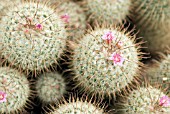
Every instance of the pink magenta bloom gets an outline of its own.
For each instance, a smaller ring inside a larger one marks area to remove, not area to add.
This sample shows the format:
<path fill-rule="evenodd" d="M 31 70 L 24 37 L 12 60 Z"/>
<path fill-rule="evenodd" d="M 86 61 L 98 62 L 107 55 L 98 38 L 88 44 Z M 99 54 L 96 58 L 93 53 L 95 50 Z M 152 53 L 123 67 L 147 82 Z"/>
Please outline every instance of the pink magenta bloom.
<path fill-rule="evenodd" d="M 162 106 L 166 107 L 170 106 L 170 98 L 168 96 L 164 96 L 160 98 L 159 105 Z"/>
<path fill-rule="evenodd" d="M 6 102 L 6 100 L 7 94 L 4 92 L 0 91 L 0 103 L 5 102 Z"/>
<path fill-rule="evenodd" d="M 109 31 L 105 33 L 102 37 L 103 40 L 106 40 L 111 41 L 115 39 L 115 38 L 111 31 Z"/>
<path fill-rule="evenodd" d="M 123 42 L 121 41 L 120 40 L 117 44 L 119 48 L 120 47 L 123 46 Z"/>
<path fill-rule="evenodd" d="M 63 14 L 65 15 L 61 15 L 61 19 L 66 23 L 68 23 L 70 18 L 71 17 L 67 14 Z"/>
<path fill-rule="evenodd" d="M 42 30 L 43 28 L 44 27 L 40 24 L 36 24 L 36 26 L 35 26 L 37 30 Z"/>
<path fill-rule="evenodd" d="M 113 60 L 114 65 L 116 66 L 117 65 L 122 66 L 124 59 L 120 54 L 114 52 L 109 59 L 112 60 Z"/>

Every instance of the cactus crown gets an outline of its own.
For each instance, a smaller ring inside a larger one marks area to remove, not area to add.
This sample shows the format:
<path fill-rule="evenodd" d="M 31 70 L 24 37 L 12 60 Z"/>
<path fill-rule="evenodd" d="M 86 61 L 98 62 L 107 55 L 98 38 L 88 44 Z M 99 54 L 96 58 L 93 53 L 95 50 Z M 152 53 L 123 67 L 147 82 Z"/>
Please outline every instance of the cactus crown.
<path fill-rule="evenodd" d="M 141 65 L 139 61 L 140 57 L 139 47 L 134 42 L 135 35 L 130 37 L 130 33 L 125 33 L 125 29 L 121 31 L 119 28 L 113 27 L 105 27 L 101 28 L 98 28 L 94 30 L 91 31 L 87 34 L 80 40 L 78 45 L 74 50 L 73 60 L 73 64 L 74 68 L 73 69 L 75 73 L 75 79 L 80 83 L 76 85 L 82 85 L 85 91 L 89 91 L 95 93 L 99 93 L 100 95 L 107 94 L 109 95 L 124 88 L 134 80 L 136 79 L 135 77 L 137 76 L 139 72 L 140 66 Z"/>
<path fill-rule="evenodd" d="M 2 19 L 0 24 L 1 28 L 0 34 L 1 32 L 1 38 L 0 42 L 2 45 L 0 46 L 1 56 L 3 57 L 10 63 L 18 68 L 28 72 L 29 71 L 31 71 L 36 72 L 35 73 L 44 69 L 49 69 L 47 68 L 58 61 L 55 61 L 59 58 L 65 46 L 65 39 L 67 38 L 67 34 L 65 28 L 64 29 L 64 24 L 60 18 L 55 12 L 52 8 L 50 8 L 43 4 L 31 2 L 25 2 L 21 4 L 10 9 Z"/>

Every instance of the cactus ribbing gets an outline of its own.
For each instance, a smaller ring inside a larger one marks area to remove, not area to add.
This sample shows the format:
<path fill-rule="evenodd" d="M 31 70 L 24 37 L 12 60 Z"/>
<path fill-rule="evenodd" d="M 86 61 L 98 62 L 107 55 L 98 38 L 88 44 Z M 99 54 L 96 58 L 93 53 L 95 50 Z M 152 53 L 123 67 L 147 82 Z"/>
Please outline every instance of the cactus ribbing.
<path fill-rule="evenodd" d="M 117 24 L 121 22 L 123 21 L 121 20 L 124 20 L 129 13 L 130 5 L 131 5 L 131 1 L 129 0 L 83 0 L 84 4 L 83 5 L 86 9 L 89 16 L 90 14 L 93 16 L 90 16 L 90 20 L 95 21 L 96 19 L 98 23 L 103 23 L 103 22 L 107 23 L 112 24 L 112 23 Z"/>
<path fill-rule="evenodd" d="M 119 111 L 119 114 L 168 114 L 170 113 L 170 98 L 165 94 L 158 89 L 154 88 L 150 86 L 148 87 L 141 87 L 137 89 L 139 90 L 134 90 L 127 98 L 122 105 L 123 105 L 121 113 Z"/>
<path fill-rule="evenodd" d="M 128 87 L 130 83 L 136 79 L 135 77 L 138 76 L 139 71 L 140 67 L 141 64 L 140 64 L 139 60 L 141 56 L 139 58 L 140 53 L 138 49 L 140 48 L 134 41 L 135 35 L 130 37 L 130 33 L 125 33 L 125 30 L 121 30 L 115 27 L 106 28 L 104 27 L 102 28 L 98 28 L 95 30 L 89 31 L 89 34 L 87 34 L 80 40 L 78 45 L 74 50 L 73 58 L 73 62 L 72 63 L 74 68 L 73 69 L 75 73 L 75 77 L 74 77 L 77 81 L 78 82 L 77 86 L 81 85 L 82 90 L 87 91 L 88 91 L 88 93 L 98 94 L 98 92 L 101 96 L 114 94 L 119 91 L 124 89 L 127 85 Z"/>
<path fill-rule="evenodd" d="M 54 63 L 56 63 L 61 54 L 62 53 L 65 46 L 65 39 L 67 38 L 67 34 L 65 28 L 64 29 L 64 24 L 58 15 L 57 15 L 53 9 L 48 7 L 43 4 L 30 2 L 26 2 L 14 7 L 10 9 L 2 19 L 0 25 L 1 30 L 0 33 L 1 38 L 0 43 L 0 53 L 1 57 L 2 57 L 12 65 L 27 72 L 31 71 L 32 72 L 36 73 L 42 70 L 47 69 Z"/>
<path fill-rule="evenodd" d="M 37 82 L 36 87 L 37 93 L 41 101 L 42 99 L 43 103 L 51 103 L 55 102 L 61 98 L 62 98 L 62 97 L 66 91 L 66 82 L 65 84 L 63 77 L 62 79 L 61 75 L 56 72 L 55 73 L 51 72 L 53 73 L 46 73 L 44 74 L 40 77 L 39 78 Z"/>
<path fill-rule="evenodd" d="M 0 92 L 1 90 L 0 96 L 1 98 L 2 93 L 6 95 L 6 101 L 2 102 L 0 102 L 0 113 L 4 113 L 6 114 L 10 113 L 15 113 L 20 114 L 18 113 L 24 111 L 24 108 L 27 104 L 29 100 L 28 99 L 30 95 L 31 92 L 29 87 L 29 83 L 25 75 L 24 75 L 20 73 L 16 70 L 6 67 L 1 67 L 0 70 Z"/>

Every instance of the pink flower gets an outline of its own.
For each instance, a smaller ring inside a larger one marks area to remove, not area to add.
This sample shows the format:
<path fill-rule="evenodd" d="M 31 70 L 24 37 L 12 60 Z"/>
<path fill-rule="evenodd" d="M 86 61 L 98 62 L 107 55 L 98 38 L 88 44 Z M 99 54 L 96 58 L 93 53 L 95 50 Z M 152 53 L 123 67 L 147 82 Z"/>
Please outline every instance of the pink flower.
<path fill-rule="evenodd" d="M 61 15 L 61 19 L 66 23 L 68 23 L 70 18 L 71 17 L 67 14 L 63 14 L 65 15 Z"/>
<path fill-rule="evenodd" d="M 5 102 L 6 102 L 6 100 L 7 94 L 5 92 L 1 91 L 0 92 L 0 103 Z"/>
<path fill-rule="evenodd" d="M 36 24 L 35 27 L 37 30 L 42 30 L 43 28 L 44 27 L 40 24 Z"/>
<path fill-rule="evenodd" d="M 117 45 L 119 48 L 123 46 L 123 42 L 121 41 L 120 40 L 117 44 Z"/>
<path fill-rule="evenodd" d="M 168 96 L 164 96 L 160 98 L 159 105 L 162 106 L 166 107 L 170 106 L 170 98 Z"/>
<path fill-rule="evenodd" d="M 113 62 L 115 66 L 118 65 L 122 66 L 124 59 L 120 54 L 114 52 L 109 59 L 112 60 L 113 60 Z"/>
<path fill-rule="evenodd" d="M 23 31 L 25 32 L 23 33 L 29 33 L 29 30 L 27 29 Z"/>
<path fill-rule="evenodd" d="M 102 37 L 103 40 L 107 40 L 109 42 L 113 40 L 114 38 L 115 40 L 115 38 L 111 31 L 109 31 L 105 33 Z"/>

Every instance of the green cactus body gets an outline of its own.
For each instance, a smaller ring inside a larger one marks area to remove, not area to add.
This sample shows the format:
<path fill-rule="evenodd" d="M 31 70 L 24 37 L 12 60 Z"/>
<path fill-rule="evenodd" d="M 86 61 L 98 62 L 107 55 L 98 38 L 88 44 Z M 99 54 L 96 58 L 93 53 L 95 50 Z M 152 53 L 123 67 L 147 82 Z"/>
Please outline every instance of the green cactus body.
<path fill-rule="evenodd" d="M 55 12 L 54 10 L 48 7 L 43 4 L 30 2 L 26 2 L 21 4 L 16 7 L 10 9 L 2 19 L 0 25 L 1 29 L 0 34 L 1 38 L 0 42 L 1 44 L 0 46 L 1 56 L 7 60 L 10 64 L 15 66 L 19 69 L 21 69 L 27 72 L 34 72 L 35 74 L 40 71 L 46 69 L 52 65 L 53 63 L 57 63 L 57 59 L 59 58 L 65 47 L 67 35 L 64 25 L 60 18 Z"/>
<path fill-rule="evenodd" d="M 170 35 L 169 31 L 170 27 L 170 12 L 169 14 L 170 8 L 170 1 L 168 0 L 133 0 L 133 4 L 134 3 L 132 6 L 134 11 L 135 18 L 136 17 L 134 21 L 138 29 L 140 30 L 139 35 L 141 37 L 142 37 L 148 42 L 146 46 L 151 53 L 151 54 L 155 55 L 157 51 L 164 51 L 165 47 L 168 45 L 170 45 L 170 41 L 169 39 Z"/>
<path fill-rule="evenodd" d="M 127 97 L 126 102 L 127 103 L 121 104 L 125 107 L 121 109 L 124 110 L 120 113 L 119 111 L 119 114 L 168 114 L 170 113 L 170 104 L 169 105 L 169 106 L 165 106 L 162 104 L 161 104 L 164 96 L 168 97 L 162 92 L 158 89 L 154 88 L 150 86 L 145 88 L 143 87 L 137 89 L 139 90 L 135 90 Z M 166 101 L 170 103 L 170 100 L 169 98 L 169 101 Z"/>
<path fill-rule="evenodd" d="M 163 56 L 162 60 L 160 62 L 158 61 L 154 61 L 154 63 L 149 65 L 148 67 L 149 67 L 146 71 L 146 76 L 149 80 L 150 83 L 154 85 L 161 84 L 163 89 L 167 89 L 167 91 L 170 95 L 170 53 L 167 55 L 162 54 Z"/>
<path fill-rule="evenodd" d="M 134 42 L 134 36 L 129 36 L 129 33 L 126 34 L 125 31 L 120 31 L 119 29 L 115 28 L 100 28 L 90 32 L 84 36 L 82 40 L 80 40 L 78 46 L 74 49 L 73 62 L 73 67 L 75 74 L 75 78 L 78 82 L 77 86 L 78 85 L 81 85 L 83 90 L 86 91 L 88 90 L 88 93 L 98 94 L 98 93 L 103 96 L 104 95 L 109 95 L 113 93 L 114 94 L 118 91 L 122 90 L 127 86 L 134 80 L 137 79 L 134 77 L 138 76 L 138 69 L 140 68 L 139 61 L 139 53 L 138 49 L 139 49 Z M 110 38 L 112 37 L 114 39 L 110 40 L 106 40 L 102 39 L 105 37 Z M 114 56 L 112 60 L 111 61 L 111 57 Z M 119 60 L 119 63 L 115 63 L 118 62 Z"/>
<path fill-rule="evenodd" d="M 1 114 L 5 113 L 6 114 L 11 113 L 9 114 L 14 113 L 18 114 L 24 110 L 24 108 L 27 104 L 29 100 L 28 99 L 30 95 L 31 92 L 29 87 L 29 83 L 25 75 L 24 75 L 20 73 L 16 70 L 6 67 L 1 67 L 0 70 L 0 91 L 6 93 L 6 101 L 4 102 L 0 102 L 0 112 Z"/>
<path fill-rule="evenodd" d="M 61 104 L 60 103 L 59 108 L 53 110 L 55 111 L 52 112 L 48 114 L 104 114 L 104 110 L 100 108 L 98 108 L 98 106 L 93 103 L 85 101 L 77 100 L 78 101 L 73 100 L 75 101 L 71 101 L 67 103 L 66 101 L 65 104 Z"/>
<path fill-rule="evenodd" d="M 131 5 L 131 1 L 129 0 L 85 0 L 82 2 L 85 2 L 84 6 L 87 10 L 87 13 L 92 15 L 90 19 L 90 20 L 95 21 L 96 19 L 98 23 L 103 23 L 103 22 L 107 23 L 111 23 L 112 25 L 112 23 L 117 24 L 121 22 L 123 21 L 121 20 L 124 20 L 129 13 L 130 5 Z"/>
<path fill-rule="evenodd" d="M 52 103 L 58 101 L 61 97 L 62 99 L 62 97 L 66 91 L 66 82 L 65 84 L 64 80 L 61 75 L 56 72 L 55 73 L 51 72 L 52 73 L 46 73 L 44 74 L 40 77 L 39 78 L 36 85 L 36 88 L 38 96 L 40 99 L 41 101 L 42 99 L 43 103 Z"/>

